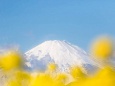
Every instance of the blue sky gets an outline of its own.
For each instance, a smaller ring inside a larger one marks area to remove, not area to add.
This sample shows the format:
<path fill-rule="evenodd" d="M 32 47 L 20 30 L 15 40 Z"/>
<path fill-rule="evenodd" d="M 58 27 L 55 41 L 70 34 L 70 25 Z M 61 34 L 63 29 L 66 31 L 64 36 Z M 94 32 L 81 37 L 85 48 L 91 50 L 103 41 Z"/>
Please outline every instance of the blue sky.
<path fill-rule="evenodd" d="M 66 40 L 86 50 L 87 50 L 88 46 L 92 39 L 101 34 L 108 34 L 114 37 L 115 35 L 115 0 L 0 0 L 0 46 L 15 45 L 21 46 L 20 47 L 20 49 L 25 52 L 33 47 L 46 40 L 55 40 L 53 39 L 62 40 Z"/>

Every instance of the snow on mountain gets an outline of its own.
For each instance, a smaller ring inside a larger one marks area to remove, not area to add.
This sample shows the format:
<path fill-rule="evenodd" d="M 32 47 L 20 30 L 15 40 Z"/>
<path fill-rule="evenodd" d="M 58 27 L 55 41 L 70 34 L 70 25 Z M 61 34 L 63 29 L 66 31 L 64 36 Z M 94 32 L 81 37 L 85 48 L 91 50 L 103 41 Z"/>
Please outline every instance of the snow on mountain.
<path fill-rule="evenodd" d="M 53 40 L 49 40 L 51 41 L 46 41 L 43 43 L 30 50 L 25 53 L 27 62 L 26 61 L 26 65 L 27 65 L 29 69 L 33 70 L 36 69 L 41 70 L 45 70 L 48 64 L 52 62 L 54 62 L 58 67 L 60 71 L 68 71 L 70 67 L 76 65 L 76 66 L 80 66 L 81 67 L 87 71 L 94 70 L 96 66 L 95 63 L 86 52 L 77 46 L 71 44 L 65 41 Z"/>

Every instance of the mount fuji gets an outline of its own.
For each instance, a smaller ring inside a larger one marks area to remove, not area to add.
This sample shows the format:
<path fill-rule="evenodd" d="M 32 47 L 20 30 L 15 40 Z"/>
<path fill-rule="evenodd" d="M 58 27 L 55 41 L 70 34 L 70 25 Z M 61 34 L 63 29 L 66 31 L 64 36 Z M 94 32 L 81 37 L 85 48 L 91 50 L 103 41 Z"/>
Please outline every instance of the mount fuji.
<path fill-rule="evenodd" d="M 63 72 L 64 70 L 64 72 L 68 71 L 70 67 L 75 66 L 82 67 L 85 72 L 93 71 L 97 66 L 95 62 L 90 56 L 90 55 L 83 50 L 77 46 L 71 44 L 65 41 L 55 40 L 49 40 L 51 41 L 46 41 L 30 50 L 25 53 L 26 61 L 27 59 L 26 65 L 29 69 L 30 70 L 36 70 L 34 69 L 41 70 L 45 70 L 48 64 L 53 62 L 54 63 L 58 66 L 58 70 Z"/>

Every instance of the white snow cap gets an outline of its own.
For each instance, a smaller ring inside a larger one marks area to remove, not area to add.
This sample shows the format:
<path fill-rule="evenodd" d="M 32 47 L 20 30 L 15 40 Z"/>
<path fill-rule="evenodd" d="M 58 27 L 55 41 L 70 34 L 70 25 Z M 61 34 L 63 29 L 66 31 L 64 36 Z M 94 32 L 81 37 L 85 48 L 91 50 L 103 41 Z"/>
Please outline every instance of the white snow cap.
<path fill-rule="evenodd" d="M 34 65 L 38 66 L 38 65 L 42 66 L 38 63 L 44 64 L 42 65 L 47 65 L 48 63 L 53 62 L 59 67 L 59 69 L 63 71 L 68 70 L 69 67 L 74 65 L 79 66 L 84 66 L 86 64 L 91 65 L 95 65 L 95 63 L 94 62 L 86 52 L 77 46 L 71 44 L 65 41 L 55 40 L 49 40 L 51 41 L 46 41 L 41 44 L 30 50 L 25 53 L 26 54 L 26 58 L 29 63 L 29 67 L 31 64 L 31 67 L 34 67 Z M 34 62 L 33 60 L 34 58 Z"/>

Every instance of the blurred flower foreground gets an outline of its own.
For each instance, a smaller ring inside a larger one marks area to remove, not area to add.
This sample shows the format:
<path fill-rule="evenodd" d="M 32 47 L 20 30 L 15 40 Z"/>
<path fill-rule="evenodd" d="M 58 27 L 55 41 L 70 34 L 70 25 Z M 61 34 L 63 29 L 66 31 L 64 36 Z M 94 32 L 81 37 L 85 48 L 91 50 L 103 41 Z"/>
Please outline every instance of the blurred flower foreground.
<path fill-rule="evenodd" d="M 0 86 L 103 86 L 115 86 L 115 70 L 114 65 L 112 61 L 113 58 L 114 60 L 114 45 L 113 40 L 109 37 L 105 36 L 101 36 L 92 42 L 90 49 L 90 53 L 92 56 L 92 57 L 100 66 L 94 73 L 88 74 L 84 73 L 81 68 L 80 68 L 76 66 L 71 67 L 69 72 L 68 73 L 60 72 L 56 70 L 58 68 L 56 64 L 52 63 L 51 63 L 47 66 L 47 70 L 43 72 L 41 71 L 32 72 L 24 71 L 26 70 L 22 67 L 24 66 L 24 62 L 23 55 L 18 52 L 11 50 L 4 52 L 0 54 Z"/>

